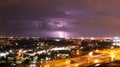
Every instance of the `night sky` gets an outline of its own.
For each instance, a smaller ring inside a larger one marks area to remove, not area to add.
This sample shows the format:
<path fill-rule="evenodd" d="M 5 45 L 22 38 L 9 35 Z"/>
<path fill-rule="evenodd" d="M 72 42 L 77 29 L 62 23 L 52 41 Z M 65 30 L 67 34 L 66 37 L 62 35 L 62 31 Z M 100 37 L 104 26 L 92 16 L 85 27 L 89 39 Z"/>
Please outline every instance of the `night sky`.
<path fill-rule="evenodd" d="M 115 36 L 120 36 L 120 0 L 0 0 L 0 35 L 3 36 L 31 36 L 50 37 L 75 37 L 79 36 L 92 37 L 90 36 L 97 37 L 102 37 L 106 36 L 110 37 Z"/>

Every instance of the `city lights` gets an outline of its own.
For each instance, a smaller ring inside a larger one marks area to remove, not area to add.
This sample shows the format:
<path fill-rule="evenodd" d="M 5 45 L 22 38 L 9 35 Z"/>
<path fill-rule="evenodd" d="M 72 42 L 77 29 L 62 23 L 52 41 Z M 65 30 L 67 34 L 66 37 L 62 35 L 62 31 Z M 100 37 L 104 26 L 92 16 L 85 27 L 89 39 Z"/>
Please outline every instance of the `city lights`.
<path fill-rule="evenodd" d="M 86 66 L 91 64 L 95 64 L 95 67 L 98 63 L 98 67 L 100 65 L 105 62 L 113 62 L 120 59 L 119 54 L 120 49 L 119 48 L 119 39 L 112 39 L 108 41 L 108 39 L 95 38 L 91 39 L 91 36 L 89 39 L 88 37 L 83 39 L 73 39 L 55 38 L 49 38 L 42 39 L 34 37 L 36 38 L 30 39 L 28 36 L 26 39 L 22 38 L 16 39 L 19 40 L 18 45 L 11 45 L 14 46 L 20 46 L 20 48 L 13 49 L 13 48 L 6 50 L 2 52 L 1 50 L 0 55 L 0 64 L 5 63 L 11 62 L 11 65 L 15 65 L 13 66 L 19 65 L 25 63 L 25 65 L 27 64 L 31 64 L 27 66 L 34 67 L 34 66 L 39 67 L 43 67 L 60 66 L 58 67 L 67 66 L 76 66 L 74 67 L 82 66 Z M 18 43 L 17 42 L 14 38 L 11 38 L 7 41 L 15 40 L 14 43 Z M 33 45 L 24 45 L 28 43 L 29 43 Z M 3 42 L 4 40 L 4 39 L 0 39 L 3 41 L 1 41 L 0 42 Z M 92 44 L 92 46 L 88 46 L 91 44 Z M 55 63 L 59 63 L 60 64 L 55 64 Z M 5 37 L 5 41 L 6 41 L 7 37 L 6 39 Z M 99 64 L 100 62 L 101 64 Z M 20 43 L 21 42 L 23 43 Z M 9 60 L 6 60 L 7 59 Z"/>
<path fill-rule="evenodd" d="M 100 62 L 97 58 L 96 60 L 95 58 L 94 63 L 99 63 Z"/>
<path fill-rule="evenodd" d="M 93 56 L 93 52 L 89 52 L 89 56 L 92 57 Z"/>
<path fill-rule="evenodd" d="M 120 29 L 120 0 L 0 0 L 0 67 L 120 67 Z"/>

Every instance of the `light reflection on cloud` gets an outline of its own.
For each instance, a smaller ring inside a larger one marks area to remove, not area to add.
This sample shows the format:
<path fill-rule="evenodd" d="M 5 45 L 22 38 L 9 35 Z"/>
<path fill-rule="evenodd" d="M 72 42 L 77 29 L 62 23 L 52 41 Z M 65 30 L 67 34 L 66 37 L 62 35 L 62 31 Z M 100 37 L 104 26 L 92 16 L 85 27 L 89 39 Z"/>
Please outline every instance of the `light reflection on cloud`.
<path fill-rule="evenodd" d="M 67 32 L 63 31 L 56 31 L 52 32 L 52 34 L 54 37 L 67 38 L 69 36 Z"/>

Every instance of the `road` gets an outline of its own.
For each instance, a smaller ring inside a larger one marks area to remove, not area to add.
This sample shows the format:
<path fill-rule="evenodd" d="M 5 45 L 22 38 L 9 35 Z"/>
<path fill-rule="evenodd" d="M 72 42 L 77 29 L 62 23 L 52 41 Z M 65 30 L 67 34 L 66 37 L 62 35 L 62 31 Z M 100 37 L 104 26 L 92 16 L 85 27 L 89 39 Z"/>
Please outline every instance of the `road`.
<path fill-rule="evenodd" d="M 46 62 L 42 64 L 40 65 L 42 66 L 36 66 L 39 67 L 84 67 L 94 64 L 96 64 L 96 66 L 102 63 L 105 63 L 110 62 L 116 60 L 120 60 L 120 58 L 119 53 L 120 55 L 119 51 L 120 53 L 120 48 L 111 48 L 113 49 L 108 49 L 102 50 L 94 51 L 92 56 L 91 57 L 88 53 L 88 55 L 84 55 L 76 58 L 63 59 L 59 60 L 54 60 Z"/>

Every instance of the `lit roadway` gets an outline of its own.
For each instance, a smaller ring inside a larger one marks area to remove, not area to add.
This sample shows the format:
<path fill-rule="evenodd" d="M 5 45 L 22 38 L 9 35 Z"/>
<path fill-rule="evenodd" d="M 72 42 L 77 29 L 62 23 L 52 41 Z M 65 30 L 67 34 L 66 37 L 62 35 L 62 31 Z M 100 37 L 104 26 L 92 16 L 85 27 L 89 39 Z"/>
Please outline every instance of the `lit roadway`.
<path fill-rule="evenodd" d="M 49 61 L 45 63 L 41 64 L 41 66 L 36 66 L 39 67 L 83 67 L 88 66 L 93 64 L 97 64 L 95 65 L 97 66 L 102 63 L 105 63 L 116 60 L 120 60 L 120 55 L 119 57 L 120 52 L 119 54 L 120 50 L 119 48 L 109 48 L 111 49 L 101 50 L 97 50 L 93 52 L 94 53 L 90 55 L 90 54 L 82 56 L 75 58 L 63 59 L 59 60 L 55 60 Z M 97 53 L 99 54 L 96 54 Z"/>

